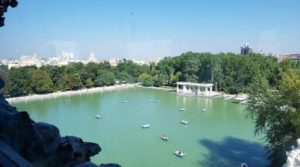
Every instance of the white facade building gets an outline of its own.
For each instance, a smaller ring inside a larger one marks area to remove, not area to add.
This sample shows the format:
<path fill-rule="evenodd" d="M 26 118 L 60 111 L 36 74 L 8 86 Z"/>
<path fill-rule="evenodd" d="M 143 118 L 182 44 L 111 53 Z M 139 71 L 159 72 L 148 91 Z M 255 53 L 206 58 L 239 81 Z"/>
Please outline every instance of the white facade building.
<path fill-rule="evenodd" d="M 177 89 L 176 90 L 177 94 L 182 95 L 188 95 L 205 96 L 212 96 L 216 94 L 212 91 L 213 85 L 214 84 L 208 83 L 200 83 L 182 82 L 177 82 L 176 85 L 177 85 Z"/>

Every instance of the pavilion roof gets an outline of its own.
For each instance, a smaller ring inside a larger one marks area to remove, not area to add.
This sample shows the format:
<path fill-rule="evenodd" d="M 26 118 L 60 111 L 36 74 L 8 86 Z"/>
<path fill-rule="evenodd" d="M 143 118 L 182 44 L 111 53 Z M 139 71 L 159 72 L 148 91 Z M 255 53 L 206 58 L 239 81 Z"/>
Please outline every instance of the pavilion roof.
<path fill-rule="evenodd" d="M 211 87 L 215 84 L 209 83 L 199 83 L 185 82 L 178 82 L 175 84 L 180 85 L 185 85 L 192 86 L 207 87 Z"/>

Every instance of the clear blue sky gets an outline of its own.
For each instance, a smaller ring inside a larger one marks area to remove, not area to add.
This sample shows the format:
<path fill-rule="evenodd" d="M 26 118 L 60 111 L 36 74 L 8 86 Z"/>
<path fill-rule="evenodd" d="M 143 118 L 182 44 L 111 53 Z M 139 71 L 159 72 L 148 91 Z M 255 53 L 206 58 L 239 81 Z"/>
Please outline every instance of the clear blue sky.
<path fill-rule="evenodd" d="M 74 52 L 77 58 L 87 58 L 90 52 L 94 52 L 99 59 L 108 59 L 113 57 L 143 59 L 168 56 L 175 56 L 187 51 L 204 52 L 233 52 L 238 53 L 240 47 L 247 42 L 257 51 L 261 50 L 266 53 L 287 53 L 300 52 L 300 0 L 62 0 L 19 0 L 18 8 L 9 8 L 5 15 L 6 19 L 4 28 L 0 28 L 0 58 L 18 57 L 25 54 L 27 55 L 37 53 L 39 57 L 59 56 L 63 50 Z"/>

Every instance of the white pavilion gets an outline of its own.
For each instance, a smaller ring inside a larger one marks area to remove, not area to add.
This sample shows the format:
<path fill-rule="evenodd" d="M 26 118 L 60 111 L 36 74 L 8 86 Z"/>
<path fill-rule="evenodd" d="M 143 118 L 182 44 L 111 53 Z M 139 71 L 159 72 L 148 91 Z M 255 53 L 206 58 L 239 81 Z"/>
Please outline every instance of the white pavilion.
<path fill-rule="evenodd" d="M 211 83 L 200 83 L 182 82 L 178 82 L 176 83 L 177 87 L 176 91 L 178 95 L 188 95 L 205 96 L 212 96 L 216 93 L 213 93 L 212 88 L 213 88 L 213 84 Z"/>

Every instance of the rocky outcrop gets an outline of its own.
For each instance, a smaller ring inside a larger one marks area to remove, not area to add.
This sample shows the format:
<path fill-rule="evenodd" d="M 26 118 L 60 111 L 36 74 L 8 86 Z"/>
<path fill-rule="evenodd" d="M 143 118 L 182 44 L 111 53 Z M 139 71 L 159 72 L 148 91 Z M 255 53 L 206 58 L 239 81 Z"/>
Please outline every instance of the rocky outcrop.
<path fill-rule="evenodd" d="M 81 167 L 94 167 L 98 166 L 90 162 L 90 157 L 98 154 L 101 150 L 100 146 L 95 143 L 85 142 L 80 138 L 72 136 L 61 137 L 58 128 L 53 125 L 31 120 L 27 112 L 19 112 L 5 100 L 4 96 L 0 93 L 0 140 L 34 166 L 53 167 L 72 167 L 76 166 Z M 120 167 L 116 164 L 101 164 L 100 167 Z M 0 166 L 6 166 L 4 161 L 3 163 L 0 158 Z M 4 87 L 3 81 L 0 80 L 0 87 Z M 6 148 L 0 148 L 0 151 L 5 152 L 1 150 Z"/>

